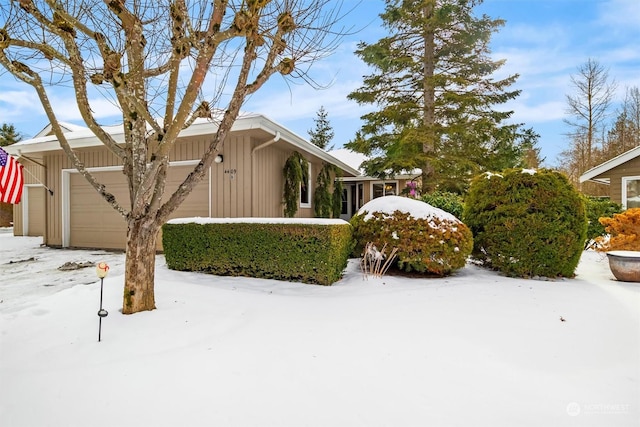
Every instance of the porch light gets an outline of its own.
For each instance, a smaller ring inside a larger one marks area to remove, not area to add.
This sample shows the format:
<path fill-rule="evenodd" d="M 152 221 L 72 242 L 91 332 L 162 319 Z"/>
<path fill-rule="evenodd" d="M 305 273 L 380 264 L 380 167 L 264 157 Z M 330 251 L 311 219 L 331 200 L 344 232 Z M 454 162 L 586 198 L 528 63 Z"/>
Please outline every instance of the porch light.
<path fill-rule="evenodd" d="M 219 164 L 223 162 L 223 155 L 218 154 L 215 158 L 214 161 L 215 163 Z"/>

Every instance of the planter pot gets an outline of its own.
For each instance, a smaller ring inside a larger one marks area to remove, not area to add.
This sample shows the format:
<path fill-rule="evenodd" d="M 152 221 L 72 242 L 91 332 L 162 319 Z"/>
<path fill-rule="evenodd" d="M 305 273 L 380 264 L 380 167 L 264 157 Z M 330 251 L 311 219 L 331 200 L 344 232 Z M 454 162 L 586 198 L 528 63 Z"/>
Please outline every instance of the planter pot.
<path fill-rule="evenodd" d="M 611 271 L 617 280 L 628 282 L 640 282 L 640 251 L 609 251 L 607 254 Z"/>

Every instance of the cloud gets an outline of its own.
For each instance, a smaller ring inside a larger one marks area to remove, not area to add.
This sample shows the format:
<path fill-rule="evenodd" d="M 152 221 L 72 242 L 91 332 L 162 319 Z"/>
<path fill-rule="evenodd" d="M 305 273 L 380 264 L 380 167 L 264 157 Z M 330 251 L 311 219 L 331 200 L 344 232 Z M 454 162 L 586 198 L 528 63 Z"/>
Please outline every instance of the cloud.
<path fill-rule="evenodd" d="M 598 4 L 599 20 L 602 25 L 611 27 L 614 29 L 620 29 L 620 27 L 624 27 L 638 33 L 640 24 L 640 3 L 636 0 L 608 0 Z"/>

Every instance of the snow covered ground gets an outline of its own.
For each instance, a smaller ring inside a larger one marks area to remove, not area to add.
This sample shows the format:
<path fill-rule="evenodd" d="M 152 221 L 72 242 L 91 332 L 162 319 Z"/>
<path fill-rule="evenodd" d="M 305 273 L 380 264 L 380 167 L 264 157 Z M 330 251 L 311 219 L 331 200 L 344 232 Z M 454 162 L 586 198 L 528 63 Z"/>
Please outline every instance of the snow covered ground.
<path fill-rule="evenodd" d="M 41 248 L 40 238 L 12 237 L 10 229 L 0 229 L 0 425 L 9 427 L 32 426 L 564 426 L 640 426 L 640 284 L 615 282 L 603 254 L 585 251 L 575 279 L 548 281 L 512 279 L 469 265 L 450 278 L 428 279 L 397 277 L 364 280 L 355 261 L 350 263 L 343 280 L 330 287 L 256 279 L 224 277 L 169 271 L 161 255 L 156 262 L 156 311 L 127 316 L 120 314 L 124 255 L 114 253 Z M 106 261 L 112 268 L 104 283 L 104 308 L 110 312 L 103 322 L 102 342 L 97 343 L 100 284 L 92 267 L 64 273 L 56 269 L 65 262 Z"/>

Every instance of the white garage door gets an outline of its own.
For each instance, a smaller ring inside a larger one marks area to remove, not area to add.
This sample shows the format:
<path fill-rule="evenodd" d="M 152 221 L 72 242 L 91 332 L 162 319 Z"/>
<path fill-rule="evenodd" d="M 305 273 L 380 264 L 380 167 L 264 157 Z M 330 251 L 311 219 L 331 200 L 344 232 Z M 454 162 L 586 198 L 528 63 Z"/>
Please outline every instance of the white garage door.
<path fill-rule="evenodd" d="M 126 241 L 126 222 L 86 181 L 79 173 L 71 173 L 69 183 L 69 246 L 74 247 L 91 248 L 124 249 Z M 206 176 L 201 183 L 197 185 L 180 207 L 171 217 L 209 216 L 209 180 Z M 127 209 L 129 208 L 129 196 L 125 177 L 122 171 L 101 171 L 92 173 L 98 181 L 105 185 L 107 191 L 114 195 L 119 202 Z M 177 188 L 194 166 L 171 166 L 168 172 L 165 199 Z"/>

